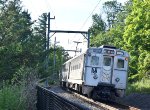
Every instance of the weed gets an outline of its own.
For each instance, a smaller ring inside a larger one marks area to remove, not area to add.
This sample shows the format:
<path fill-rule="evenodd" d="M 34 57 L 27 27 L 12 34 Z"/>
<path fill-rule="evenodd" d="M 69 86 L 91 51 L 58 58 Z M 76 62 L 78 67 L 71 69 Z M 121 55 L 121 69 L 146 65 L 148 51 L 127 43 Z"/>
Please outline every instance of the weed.
<path fill-rule="evenodd" d="M 127 94 L 134 93 L 150 93 L 150 79 L 148 78 L 144 78 L 140 81 L 138 81 L 134 83 L 130 84 L 128 84 L 127 93 Z"/>

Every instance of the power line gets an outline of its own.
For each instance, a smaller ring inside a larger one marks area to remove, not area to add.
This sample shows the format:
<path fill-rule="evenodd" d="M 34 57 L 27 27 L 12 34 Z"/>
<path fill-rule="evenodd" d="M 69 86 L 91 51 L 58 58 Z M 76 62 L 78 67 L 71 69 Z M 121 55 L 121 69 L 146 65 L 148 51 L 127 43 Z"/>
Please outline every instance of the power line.
<path fill-rule="evenodd" d="M 99 0 L 99 1 L 96 5 L 92 11 L 86 19 L 85 21 L 79 30 L 81 30 L 85 25 L 95 10 L 98 6 L 100 4 L 101 0 Z M 54 15 L 54 12 L 49 3 L 48 0 L 45 0 L 46 4 L 46 5 L 52 12 Z M 80 37 L 78 41 L 81 39 Z M 56 23 L 56 22 L 55 21 L 55 23 Z M 55 26 L 56 26 L 56 25 L 55 24 Z"/>
<path fill-rule="evenodd" d="M 101 0 L 99 0 L 99 1 L 94 8 L 85 21 L 79 30 L 81 30 L 85 25 L 91 16 L 98 6 L 100 4 Z M 82 39 L 80 38 L 76 41 L 80 41 Z M 76 35 L 75 34 L 75 36 L 76 36 Z"/>
<path fill-rule="evenodd" d="M 83 24 L 80 29 L 81 30 L 87 22 L 88 20 L 91 16 L 98 6 L 100 4 L 101 0 L 99 0 L 99 1 L 92 11 Z"/>

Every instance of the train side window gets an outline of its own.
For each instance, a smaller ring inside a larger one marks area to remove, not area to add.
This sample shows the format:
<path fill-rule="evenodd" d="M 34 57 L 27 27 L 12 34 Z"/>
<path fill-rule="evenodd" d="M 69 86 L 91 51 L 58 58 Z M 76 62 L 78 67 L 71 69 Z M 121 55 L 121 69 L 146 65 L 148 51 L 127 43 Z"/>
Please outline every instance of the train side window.
<path fill-rule="evenodd" d="M 104 66 L 111 66 L 111 58 L 109 57 L 104 57 L 104 61 L 103 62 Z"/>
<path fill-rule="evenodd" d="M 66 72 L 67 71 L 66 66 L 67 65 L 63 65 L 63 70 L 61 71 Z"/>
<path fill-rule="evenodd" d="M 64 68 L 65 66 L 63 65 L 62 70 L 64 73 Z"/>
<path fill-rule="evenodd" d="M 117 66 L 117 68 L 124 68 L 124 60 L 120 59 L 118 59 Z"/>
<path fill-rule="evenodd" d="M 93 65 L 98 66 L 99 64 L 99 57 L 95 56 L 92 56 L 91 59 L 91 65 Z"/>
<path fill-rule="evenodd" d="M 79 70 L 81 65 L 82 64 L 79 64 Z"/>

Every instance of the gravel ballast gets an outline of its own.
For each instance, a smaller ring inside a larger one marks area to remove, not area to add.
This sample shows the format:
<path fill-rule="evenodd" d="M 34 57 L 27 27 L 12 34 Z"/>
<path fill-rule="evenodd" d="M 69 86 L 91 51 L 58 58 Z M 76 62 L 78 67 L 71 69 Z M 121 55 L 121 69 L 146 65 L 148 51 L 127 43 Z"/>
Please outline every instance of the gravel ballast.
<path fill-rule="evenodd" d="M 71 93 L 67 91 L 62 89 L 61 87 L 57 86 L 53 86 L 49 88 L 49 89 L 57 94 L 62 97 L 63 97 L 68 100 L 75 103 L 80 104 L 86 107 L 87 107 L 92 110 L 104 110 L 99 108 L 98 108 L 95 106 L 81 99 L 76 97 L 76 96 Z"/>

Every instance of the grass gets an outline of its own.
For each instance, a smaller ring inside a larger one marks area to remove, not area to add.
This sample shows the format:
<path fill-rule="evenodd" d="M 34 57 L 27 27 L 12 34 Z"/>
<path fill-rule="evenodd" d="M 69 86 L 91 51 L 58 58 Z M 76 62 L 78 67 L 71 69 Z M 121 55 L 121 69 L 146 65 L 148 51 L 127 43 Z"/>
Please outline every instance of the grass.
<path fill-rule="evenodd" d="M 140 81 L 134 82 L 136 83 L 128 84 L 127 93 L 127 94 L 134 93 L 146 93 L 150 94 L 150 79 L 146 78 L 148 79 L 145 78 Z"/>
<path fill-rule="evenodd" d="M 9 81 L 0 81 L 0 110 L 35 110 L 36 108 L 36 96 L 37 90 L 36 92 L 36 87 L 38 80 L 36 70 L 32 68 L 21 68 L 13 77 L 13 79 L 11 79 L 11 84 L 9 79 Z"/>
<path fill-rule="evenodd" d="M 3 86 L 0 90 L 0 110 L 24 110 L 25 106 L 24 105 L 24 100 L 23 98 L 25 97 L 21 96 L 21 92 L 20 92 L 22 88 L 21 88 L 17 86 L 5 86 L 7 85 Z"/>

